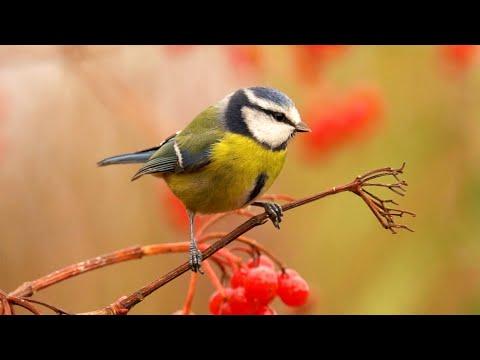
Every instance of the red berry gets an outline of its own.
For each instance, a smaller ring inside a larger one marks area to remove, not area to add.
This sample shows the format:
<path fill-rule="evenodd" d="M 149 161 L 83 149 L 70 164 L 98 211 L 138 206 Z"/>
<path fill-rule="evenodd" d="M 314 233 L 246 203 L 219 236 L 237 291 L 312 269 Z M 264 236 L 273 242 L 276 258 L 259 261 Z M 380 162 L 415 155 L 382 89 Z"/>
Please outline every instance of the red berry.
<path fill-rule="evenodd" d="M 234 314 L 229 303 L 227 302 L 226 302 L 222 304 L 217 315 L 234 315 Z"/>
<path fill-rule="evenodd" d="M 227 303 L 230 296 L 231 296 L 232 290 L 231 288 L 225 288 L 224 291 L 225 297 L 223 297 L 221 292 L 217 290 L 211 296 L 209 300 L 209 307 L 210 313 L 215 315 L 224 314 L 230 311 L 229 306 Z"/>
<path fill-rule="evenodd" d="M 272 308 L 268 306 L 262 306 L 264 307 L 260 307 L 255 314 L 256 315 L 278 315 L 278 313 Z"/>
<path fill-rule="evenodd" d="M 242 266 L 234 272 L 231 278 L 230 283 L 230 284 L 232 288 L 243 287 L 244 285 L 245 279 L 249 271 L 249 270 L 246 266 Z"/>
<path fill-rule="evenodd" d="M 474 63 L 475 57 L 477 50 L 477 46 L 473 45 L 446 45 L 442 47 L 443 56 L 447 62 L 453 65 L 459 69 L 465 69 Z"/>
<path fill-rule="evenodd" d="M 279 273 L 278 278 L 278 294 L 281 299 L 286 305 L 293 306 L 300 306 L 305 304 L 308 298 L 309 294 L 309 287 L 307 282 L 295 271 L 291 269 L 286 269 L 285 273 Z"/>
<path fill-rule="evenodd" d="M 257 266 L 263 265 L 269 267 L 273 269 L 275 268 L 275 265 L 273 261 L 268 257 L 264 255 L 260 255 L 260 257 L 253 259 L 254 258 L 251 259 L 247 262 L 247 266 L 250 268 L 259 267 Z"/>
<path fill-rule="evenodd" d="M 381 94 L 376 88 L 369 86 L 364 86 L 351 90 L 342 98 L 322 106 L 318 105 L 318 100 L 312 102 L 304 111 L 307 122 L 312 129 L 312 134 L 305 138 L 306 151 L 305 154 L 307 158 L 313 159 L 318 158 L 318 154 L 325 153 L 345 143 L 352 138 L 359 138 L 375 129 L 375 125 L 382 118 L 384 106 Z"/>
<path fill-rule="evenodd" d="M 264 305 L 268 304 L 275 297 L 278 286 L 278 282 L 277 275 L 274 269 L 263 265 L 251 269 L 248 273 L 245 280 L 245 296 L 252 302 Z"/>
<path fill-rule="evenodd" d="M 256 71 L 260 70 L 262 66 L 263 62 L 263 56 L 262 49 L 258 46 L 232 46 L 227 48 L 228 54 L 230 58 L 231 63 L 235 69 L 240 69 Z"/>
<path fill-rule="evenodd" d="M 257 306 L 253 303 L 248 301 L 245 295 L 245 289 L 242 287 L 238 287 L 233 290 L 229 299 L 228 300 L 228 304 L 233 315 L 246 315 L 255 313 Z"/>
<path fill-rule="evenodd" d="M 165 217 L 170 224 L 174 226 L 177 230 L 184 231 L 188 231 L 188 215 L 182 202 L 179 198 L 175 196 L 171 190 L 167 189 L 166 190 L 161 184 L 158 188 L 159 195 L 161 202 L 161 212 L 166 211 Z M 201 225 L 204 221 L 203 217 L 197 216 L 195 219 L 195 223 L 197 227 Z"/>

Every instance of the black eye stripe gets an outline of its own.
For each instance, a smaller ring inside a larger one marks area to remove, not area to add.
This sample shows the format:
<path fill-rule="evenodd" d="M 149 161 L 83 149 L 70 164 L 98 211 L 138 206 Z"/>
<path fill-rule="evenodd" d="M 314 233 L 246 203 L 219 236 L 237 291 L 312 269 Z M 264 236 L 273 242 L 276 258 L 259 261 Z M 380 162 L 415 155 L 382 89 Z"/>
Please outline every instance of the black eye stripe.
<path fill-rule="evenodd" d="M 285 114 L 265 109 L 257 105 L 253 104 L 249 104 L 248 107 L 252 108 L 267 114 L 268 115 L 272 116 L 276 121 L 284 123 L 292 126 L 295 127 L 295 125 L 287 118 Z M 283 118 L 279 119 L 276 118 L 276 115 L 279 114 L 283 115 Z"/>

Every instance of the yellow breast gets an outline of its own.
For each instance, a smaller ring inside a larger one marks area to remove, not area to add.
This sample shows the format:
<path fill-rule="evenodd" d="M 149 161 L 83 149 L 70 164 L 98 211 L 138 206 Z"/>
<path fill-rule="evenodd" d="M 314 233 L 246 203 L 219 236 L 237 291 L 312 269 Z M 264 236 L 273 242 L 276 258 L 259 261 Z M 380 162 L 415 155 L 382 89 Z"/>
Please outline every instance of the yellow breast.
<path fill-rule="evenodd" d="M 207 165 L 198 171 L 190 173 L 169 174 L 163 177 L 176 196 L 180 198 L 188 209 L 200 213 L 214 213 L 228 211 L 243 207 L 250 201 L 249 197 L 254 189 L 258 178 L 263 173 L 265 181 L 258 193 L 257 197 L 264 193 L 272 184 L 283 167 L 286 155 L 286 150 L 272 151 L 265 148 L 254 140 L 245 136 L 229 133 L 218 143 L 212 147 L 212 161 Z"/>

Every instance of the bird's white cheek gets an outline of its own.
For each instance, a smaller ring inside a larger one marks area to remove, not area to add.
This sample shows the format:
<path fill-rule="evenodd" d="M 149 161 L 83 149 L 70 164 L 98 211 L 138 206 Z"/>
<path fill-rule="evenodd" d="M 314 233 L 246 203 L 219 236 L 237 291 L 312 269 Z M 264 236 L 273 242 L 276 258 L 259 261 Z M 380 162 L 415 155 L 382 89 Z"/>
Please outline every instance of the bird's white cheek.
<path fill-rule="evenodd" d="M 288 140 L 291 135 L 295 130 L 291 125 L 276 121 L 266 114 L 260 111 L 246 107 L 243 107 L 242 111 L 245 122 L 249 130 L 256 139 L 274 148 Z"/>

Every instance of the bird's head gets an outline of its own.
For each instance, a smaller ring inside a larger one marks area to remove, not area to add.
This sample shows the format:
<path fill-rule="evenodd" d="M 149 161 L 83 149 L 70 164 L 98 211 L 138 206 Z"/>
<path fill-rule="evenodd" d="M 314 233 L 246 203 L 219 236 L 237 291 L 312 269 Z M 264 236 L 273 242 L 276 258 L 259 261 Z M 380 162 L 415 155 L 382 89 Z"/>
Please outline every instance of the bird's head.
<path fill-rule="evenodd" d="M 224 98 L 219 104 L 222 111 L 222 120 L 226 127 L 229 131 L 251 137 L 260 143 L 269 148 L 274 150 L 285 149 L 288 142 L 297 132 L 307 132 L 311 131 L 307 125 L 303 123 L 300 115 L 292 100 L 283 93 L 273 88 L 261 87 L 250 87 L 240 89 Z"/>

